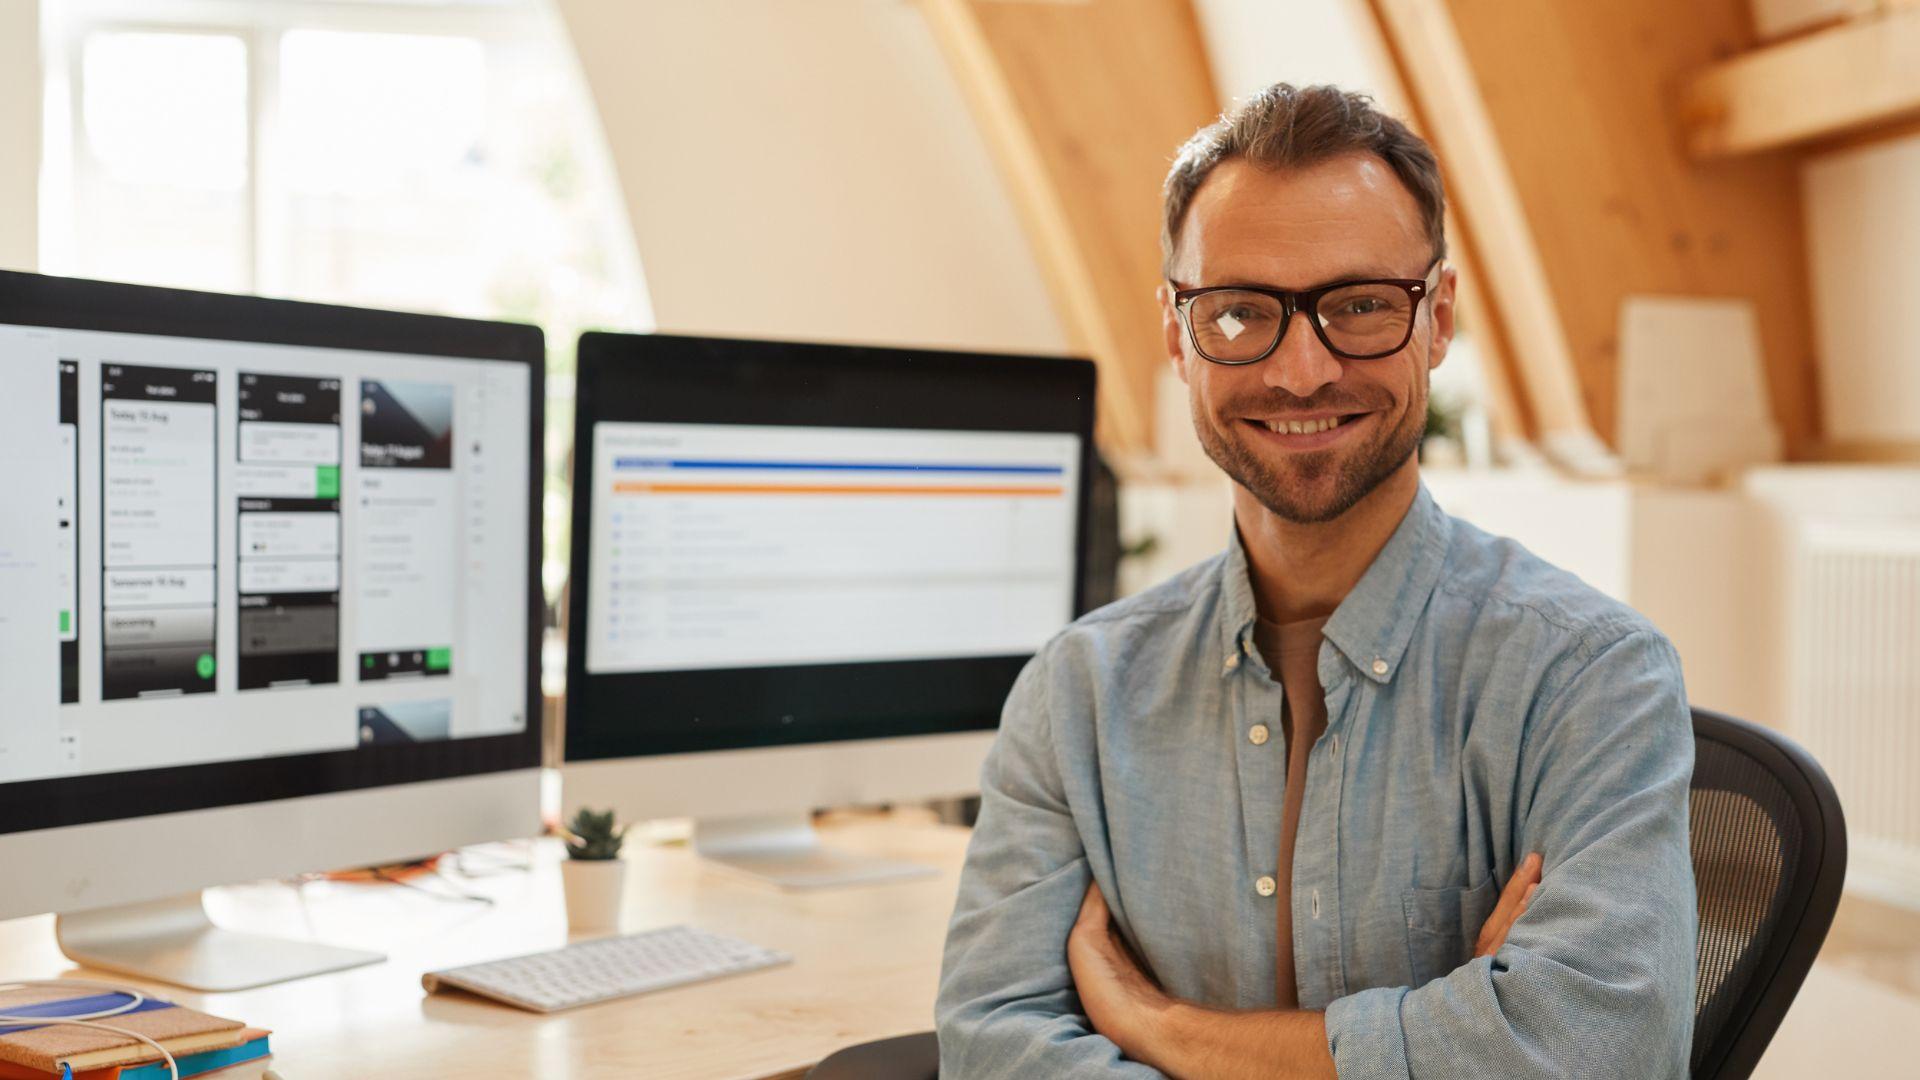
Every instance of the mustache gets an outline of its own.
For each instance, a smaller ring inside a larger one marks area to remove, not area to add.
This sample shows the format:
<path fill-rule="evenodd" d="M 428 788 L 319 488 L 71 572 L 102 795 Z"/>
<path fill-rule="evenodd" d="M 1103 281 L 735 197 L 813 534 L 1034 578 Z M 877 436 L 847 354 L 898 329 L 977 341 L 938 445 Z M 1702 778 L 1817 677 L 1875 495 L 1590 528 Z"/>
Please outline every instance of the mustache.
<path fill-rule="evenodd" d="M 1352 413 L 1378 411 L 1389 407 L 1392 402 L 1369 402 L 1341 395 L 1318 395 L 1305 399 L 1284 393 L 1271 393 L 1258 395 L 1245 395 L 1231 398 L 1216 408 L 1223 414 L 1267 413 L 1275 411 L 1294 413 Z"/>

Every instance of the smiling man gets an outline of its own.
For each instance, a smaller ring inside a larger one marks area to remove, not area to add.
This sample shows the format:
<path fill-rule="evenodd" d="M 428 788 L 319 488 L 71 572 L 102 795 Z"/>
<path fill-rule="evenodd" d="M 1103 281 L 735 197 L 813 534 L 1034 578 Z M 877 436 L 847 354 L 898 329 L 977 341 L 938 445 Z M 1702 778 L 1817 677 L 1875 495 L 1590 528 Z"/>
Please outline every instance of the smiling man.
<path fill-rule="evenodd" d="M 1160 293 L 1167 357 L 1187 386 L 1199 442 L 1233 482 L 1234 526 L 1224 553 L 1154 589 L 1087 615 L 1046 646 L 1018 679 L 982 777 L 983 801 L 951 925 L 937 1010 L 943 1077 L 1685 1077 L 1692 1021 L 1696 928 L 1686 820 L 1693 742 L 1678 656 L 1646 619 L 1524 550 L 1445 514 L 1418 479 L 1430 371 L 1445 359 L 1454 329 L 1455 272 L 1446 264 L 1441 177 L 1428 146 L 1358 94 L 1279 84 L 1197 134 L 1181 151 L 1166 184 L 1166 284 Z"/>

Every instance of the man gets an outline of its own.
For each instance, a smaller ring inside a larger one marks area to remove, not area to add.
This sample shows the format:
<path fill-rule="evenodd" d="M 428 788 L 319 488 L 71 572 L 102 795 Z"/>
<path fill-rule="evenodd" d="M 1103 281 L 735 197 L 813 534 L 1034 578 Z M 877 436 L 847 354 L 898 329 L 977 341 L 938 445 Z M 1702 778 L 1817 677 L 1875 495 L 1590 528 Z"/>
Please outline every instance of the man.
<path fill-rule="evenodd" d="M 937 1012 L 944 1077 L 1685 1077 L 1688 1068 L 1696 937 L 1686 815 L 1693 746 L 1679 658 L 1643 617 L 1526 552 L 1441 512 L 1417 476 L 1430 370 L 1444 360 L 1454 328 L 1455 272 L 1446 265 L 1439 171 L 1427 145 L 1358 95 L 1278 84 L 1202 131 L 1181 152 L 1166 184 L 1166 278 L 1160 297 L 1168 358 L 1187 385 L 1200 443 L 1233 482 L 1234 530 L 1226 552 L 1156 588 L 1086 616 L 1047 645 L 1017 680 L 982 778 L 983 801 L 949 934 Z"/>

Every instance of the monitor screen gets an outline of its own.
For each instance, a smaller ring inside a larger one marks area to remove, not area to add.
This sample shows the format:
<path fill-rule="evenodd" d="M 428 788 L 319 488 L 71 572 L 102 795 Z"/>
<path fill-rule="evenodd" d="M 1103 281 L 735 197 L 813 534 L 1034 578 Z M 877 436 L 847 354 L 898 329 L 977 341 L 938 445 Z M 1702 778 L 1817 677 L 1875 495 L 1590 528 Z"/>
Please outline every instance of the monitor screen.
<path fill-rule="evenodd" d="M 654 336 L 588 335 L 581 348 L 575 471 L 575 541 L 568 750 L 573 759 L 991 728 L 1019 666 L 1077 615 L 1092 400 L 1092 367 L 1084 361 Z"/>
<path fill-rule="evenodd" d="M 0 831 L 432 778 L 534 763 L 537 523 L 540 335 L 526 328 L 9 275 L 0 278 L 0 459 L 15 462 L 0 530 L 0 792 Z M 269 764 L 268 770 L 195 771 L 228 764 Z"/>

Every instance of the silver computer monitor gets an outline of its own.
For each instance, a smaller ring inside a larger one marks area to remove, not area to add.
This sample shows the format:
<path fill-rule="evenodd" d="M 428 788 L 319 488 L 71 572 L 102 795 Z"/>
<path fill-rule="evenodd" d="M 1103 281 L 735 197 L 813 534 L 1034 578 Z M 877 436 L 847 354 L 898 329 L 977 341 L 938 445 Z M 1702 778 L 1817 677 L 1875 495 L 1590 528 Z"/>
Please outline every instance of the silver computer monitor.
<path fill-rule="evenodd" d="M 233 989 L 379 959 L 375 954 L 233 934 L 211 926 L 199 902 L 203 886 L 406 858 L 538 831 L 538 650 L 543 340 L 537 328 L 0 273 L 0 456 L 8 475 L 0 524 L 0 918 L 56 911 L 60 944 L 75 961 L 211 990 Z"/>
<path fill-rule="evenodd" d="M 654 335 L 586 334 L 579 348 L 564 799 L 568 806 L 612 807 L 628 818 L 693 817 L 701 853 L 797 887 L 905 875 L 915 868 L 857 860 L 821 849 L 805 817 L 815 807 L 953 796 L 973 791 L 1006 694 L 1027 659 L 1079 613 L 1095 380 L 1091 363 L 1071 359 Z"/>

